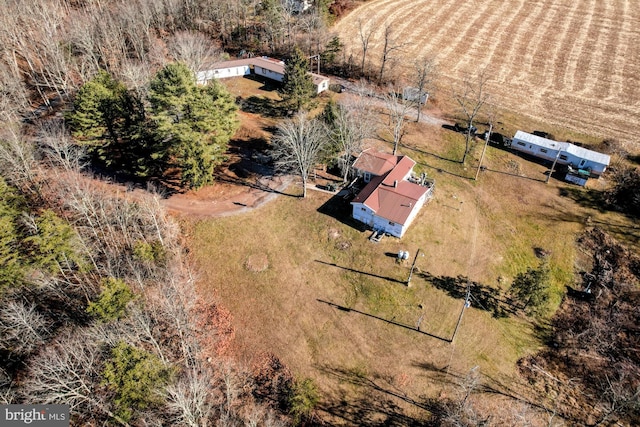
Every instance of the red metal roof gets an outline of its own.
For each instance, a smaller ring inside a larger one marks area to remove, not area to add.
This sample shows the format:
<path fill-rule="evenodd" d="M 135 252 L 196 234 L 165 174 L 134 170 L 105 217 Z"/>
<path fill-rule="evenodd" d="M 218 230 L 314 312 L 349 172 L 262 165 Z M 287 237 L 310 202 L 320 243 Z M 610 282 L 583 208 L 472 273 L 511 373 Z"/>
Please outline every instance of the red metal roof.
<path fill-rule="evenodd" d="M 373 149 L 368 149 L 363 151 L 353 164 L 354 168 L 371 173 L 373 175 L 380 176 L 388 172 L 394 168 L 398 162 L 398 157 L 390 154 L 379 152 Z"/>
<path fill-rule="evenodd" d="M 374 211 L 376 215 L 395 223 L 404 224 L 415 207 L 419 199 L 427 192 L 428 188 L 405 180 L 416 162 L 405 156 L 399 156 L 396 164 L 385 173 L 372 179 L 355 198 L 352 203 L 362 203 Z M 381 153 L 367 150 L 366 161 L 378 167 L 378 170 L 383 170 L 391 159 L 397 157 Z M 356 167 L 357 160 L 353 167 Z"/>

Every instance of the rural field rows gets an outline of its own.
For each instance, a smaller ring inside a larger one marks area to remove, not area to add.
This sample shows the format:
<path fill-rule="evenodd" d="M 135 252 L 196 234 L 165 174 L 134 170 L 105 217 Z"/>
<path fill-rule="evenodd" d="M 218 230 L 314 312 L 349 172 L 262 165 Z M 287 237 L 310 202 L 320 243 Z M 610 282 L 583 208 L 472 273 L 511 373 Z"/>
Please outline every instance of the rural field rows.
<path fill-rule="evenodd" d="M 392 23 L 393 37 L 403 43 L 401 57 L 396 58 L 399 73 L 409 71 L 414 58 L 424 54 L 434 56 L 441 71 L 443 88 L 459 82 L 464 73 L 486 67 L 492 79 L 491 90 L 498 105 L 539 120 L 604 137 L 616 138 L 623 142 L 640 143 L 640 58 L 640 3 L 629 0 L 540 0 L 530 1 L 478 0 L 471 2 L 460 0 L 374 0 L 364 4 L 336 24 L 335 29 L 354 57 L 362 56 L 358 22 L 373 30 L 367 60 L 375 69 L 379 64 L 385 24 Z"/>

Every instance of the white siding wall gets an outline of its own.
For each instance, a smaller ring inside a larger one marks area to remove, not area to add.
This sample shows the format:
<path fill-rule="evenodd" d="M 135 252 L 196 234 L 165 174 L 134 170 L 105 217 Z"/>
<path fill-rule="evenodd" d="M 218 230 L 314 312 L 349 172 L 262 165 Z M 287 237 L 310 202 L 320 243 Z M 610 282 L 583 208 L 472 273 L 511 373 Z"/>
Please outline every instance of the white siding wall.
<path fill-rule="evenodd" d="M 326 91 L 328 88 L 328 80 L 323 80 L 321 83 L 316 86 L 317 94 L 319 94 L 322 92 Z"/>
<path fill-rule="evenodd" d="M 353 211 L 352 215 L 354 219 L 366 224 L 372 228 L 374 224 L 373 217 L 374 216 L 373 211 L 363 204 L 361 203 L 355 203 L 351 206 L 353 206 Z"/>
<path fill-rule="evenodd" d="M 224 68 L 213 70 L 202 71 L 197 73 L 196 76 L 197 82 L 200 84 L 205 84 L 210 80 L 214 78 L 227 78 L 239 76 L 249 75 L 251 72 L 249 65 L 243 65 L 243 66 Z"/>
<path fill-rule="evenodd" d="M 590 169 L 594 175 L 600 175 L 606 170 L 606 166 L 598 162 L 580 157 L 561 148 L 558 156 L 558 149 L 540 146 L 533 143 L 517 138 L 512 139 L 511 147 L 514 149 L 545 160 L 552 162 L 557 158 L 557 164 L 564 165 L 572 165 L 572 167 L 583 169 Z"/>
<path fill-rule="evenodd" d="M 592 174 L 599 175 L 603 173 L 606 168 L 606 166 L 600 163 L 595 162 L 591 160 L 581 158 L 577 156 L 573 155 L 569 153 L 562 153 L 568 157 L 568 159 L 564 164 L 571 164 L 573 167 L 581 169 L 591 169 Z M 560 160 L 557 162 L 560 163 Z"/>
<path fill-rule="evenodd" d="M 536 145 L 529 142 L 514 138 L 512 141 L 511 147 L 517 150 L 545 160 L 554 161 L 559 151 L 554 149 Z M 568 162 L 558 159 L 558 164 L 565 164 Z"/>
<path fill-rule="evenodd" d="M 265 77 L 275 81 L 282 82 L 284 78 L 284 74 L 277 73 L 257 65 L 255 67 L 255 75 Z"/>
<path fill-rule="evenodd" d="M 404 229 L 401 224 L 393 223 L 387 220 L 377 216 L 374 216 L 373 227 L 374 229 L 378 229 L 383 230 L 387 233 L 396 237 L 401 237 L 404 233 Z"/>

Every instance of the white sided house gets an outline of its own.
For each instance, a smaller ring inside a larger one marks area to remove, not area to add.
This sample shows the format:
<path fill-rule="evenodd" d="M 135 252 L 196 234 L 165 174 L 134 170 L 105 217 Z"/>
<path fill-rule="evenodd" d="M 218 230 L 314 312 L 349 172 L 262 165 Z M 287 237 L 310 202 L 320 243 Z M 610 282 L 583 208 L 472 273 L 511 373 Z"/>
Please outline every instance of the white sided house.
<path fill-rule="evenodd" d="M 351 202 L 353 218 L 365 224 L 374 230 L 398 237 L 402 237 L 426 201 L 433 196 L 433 183 L 428 183 L 412 176 L 412 169 L 416 162 L 406 156 L 395 156 L 370 149 L 364 151 L 356 160 L 353 165 L 355 172 L 367 183 L 364 187 Z"/>
<path fill-rule="evenodd" d="M 226 78 L 244 76 L 251 74 L 279 82 L 283 82 L 285 73 L 285 63 L 277 59 L 266 57 L 253 57 L 244 59 L 220 62 L 211 65 L 208 70 L 198 72 L 196 76 L 198 84 L 205 84 L 210 80 L 216 78 Z M 315 73 L 310 73 L 317 94 L 321 93 L 327 90 L 329 86 L 329 78 Z"/>
<path fill-rule="evenodd" d="M 610 156 L 578 146 L 568 142 L 559 142 L 521 131 L 517 131 L 511 143 L 512 148 L 529 155 L 562 165 L 570 166 L 570 170 L 577 170 L 587 177 L 599 177 L 606 169 L 610 163 Z"/>

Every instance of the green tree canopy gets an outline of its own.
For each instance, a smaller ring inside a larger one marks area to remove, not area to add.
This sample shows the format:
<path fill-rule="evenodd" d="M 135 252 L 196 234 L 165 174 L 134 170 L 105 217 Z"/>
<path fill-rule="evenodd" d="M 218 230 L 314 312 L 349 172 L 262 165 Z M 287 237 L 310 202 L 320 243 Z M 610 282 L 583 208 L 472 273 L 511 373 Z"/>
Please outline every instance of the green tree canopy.
<path fill-rule="evenodd" d="M 220 84 L 213 82 L 207 86 L 198 86 L 194 75 L 184 63 L 172 63 L 159 70 L 150 83 L 148 98 L 143 100 L 103 70 L 82 86 L 75 98 L 73 111 L 67 116 L 75 139 L 89 146 L 89 151 L 97 165 L 140 178 L 159 177 L 171 169 L 177 168 L 180 172 L 183 185 L 196 188 L 211 182 L 214 167 L 222 162 L 229 140 L 238 126 L 236 114 L 237 108 L 231 96 Z"/>
<path fill-rule="evenodd" d="M 139 99 L 136 95 L 105 71 L 101 71 L 81 87 L 75 97 L 73 110 L 67 116 L 74 138 L 87 146 L 95 164 L 112 170 L 142 177 L 147 177 L 160 172 L 166 149 L 154 136 L 154 129 L 146 118 L 143 100 Z"/>
<path fill-rule="evenodd" d="M 31 270 L 42 270 L 49 274 L 57 274 L 63 269 L 83 267 L 83 259 L 75 245 L 76 234 L 68 223 L 50 210 L 43 211 L 40 215 L 30 214 L 29 207 L 24 199 L 0 177 L 0 294 L 6 287 L 25 285 L 25 273 Z"/>
<path fill-rule="evenodd" d="M 283 83 L 283 94 L 286 100 L 295 106 L 296 110 L 300 110 L 310 99 L 315 93 L 312 77 L 308 71 L 308 61 L 301 49 L 296 46 L 291 57 L 285 62 L 285 73 Z"/>
<path fill-rule="evenodd" d="M 0 176 L 0 292 L 4 289 L 22 282 L 24 275 L 23 265 L 24 261 L 21 256 L 20 243 L 21 238 L 17 221 L 23 211 L 25 202 Z"/>
<path fill-rule="evenodd" d="M 104 383 L 114 390 L 116 396 L 114 401 L 117 408 L 117 415 L 126 422 L 130 422 L 135 409 L 145 409 L 159 402 L 161 397 L 157 390 L 170 381 L 172 372 L 170 368 L 165 367 L 157 356 L 120 341 L 111 351 L 111 357 L 105 365 L 103 373 Z"/>
<path fill-rule="evenodd" d="M 33 220 L 33 233 L 24 239 L 27 254 L 34 265 L 51 273 L 59 272 L 61 269 L 76 266 L 82 266 L 83 260 L 77 249 L 76 242 L 76 234 L 71 226 L 63 219 L 58 216 L 51 210 L 46 210 Z"/>
<path fill-rule="evenodd" d="M 298 425 L 305 419 L 309 418 L 319 401 L 320 397 L 316 384 L 311 378 L 306 378 L 302 380 L 296 380 L 293 385 L 289 399 L 290 411 L 294 419 L 294 423 Z"/>
<path fill-rule="evenodd" d="M 236 107 L 231 96 L 222 86 L 215 82 L 205 87 L 197 86 L 195 76 L 184 63 L 172 63 L 160 70 L 150 84 L 149 100 L 151 105 L 153 119 L 157 126 L 159 139 L 167 142 L 174 165 L 181 170 L 182 182 L 187 187 L 198 188 L 213 181 L 213 169 L 222 162 L 229 140 L 237 128 Z"/>
<path fill-rule="evenodd" d="M 528 315 L 542 315 L 546 310 L 549 299 L 550 275 L 550 269 L 547 261 L 545 261 L 537 268 L 533 268 L 529 267 L 526 272 L 517 275 L 512 284 L 509 291 L 512 296 L 522 303 L 522 307 Z"/>
<path fill-rule="evenodd" d="M 103 288 L 99 298 L 95 301 L 90 303 L 87 308 L 87 312 L 102 321 L 106 322 L 119 319 L 125 316 L 128 303 L 133 300 L 135 296 L 127 284 L 122 279 L 108 278 L 103 281 Z"/>

